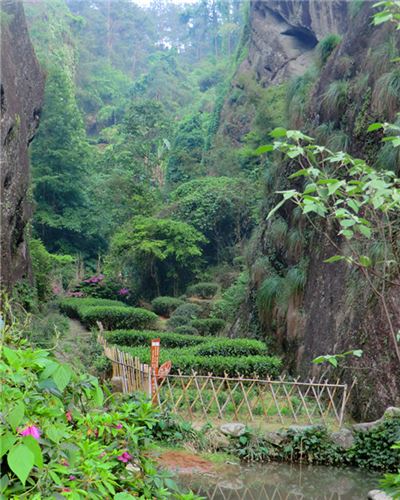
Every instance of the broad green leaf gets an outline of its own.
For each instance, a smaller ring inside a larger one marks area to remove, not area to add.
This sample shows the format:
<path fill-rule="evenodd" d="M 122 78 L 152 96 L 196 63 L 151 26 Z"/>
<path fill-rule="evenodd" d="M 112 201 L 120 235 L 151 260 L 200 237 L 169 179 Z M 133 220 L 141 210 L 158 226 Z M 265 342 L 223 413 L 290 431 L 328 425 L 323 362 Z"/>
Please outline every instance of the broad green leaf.
<path fill-rule="evenodd" d="M 368 227 L 364 225 L 359 225 L 358 228 L 359 232 L 368 238 L 370 238 L 372 233 L 371 229 Z"/>
<path fill-rule="evenodd" d="M 30 436 L 25 436 L 23 439 L 23 443 L 29 448 L 32 453 L 34 457 L 34 463 L 37 467 L 42 468 L 43 466 L 43 458 L 42 451 L 38 442 L 36 439 L 29 435 Z"/>
<path fill-rule="evenodd" d="M 54 373 L 52 377 L 56 385 L 61 392 L 63 391 L 68 384 L 71 378 L 72 374 L 71 370 L 68 366 L 64 365 L 60 365 Z"/>
<path fill-rule="evenodd" d="M 352 354 L 357 357 L 361 357 L 363 353 L 363 350 L 359 349 L 355 350 L 354 351 L 353 349 Z"/>
<path fill-rule="evenodd" d="M 14 444 L 17 439 L 17 436 L 10 433 L 6 433 L 0 437 L 0 458 L 5 455 L 8 451 Z"/>
<path fill-rule="evenodd" d="M 58 425 L 59 426 L 54 426 L 46 428 L 46 436 L 52 441 L 56 443 L 59 443 L 63 437 L 67 434 L 67 427 Z"/>
<path fill-rule="evenodd" d="M 379 25 L 381 24 L 389 21 L 392 20 L 393 16 L 393 14 L 392 13 L 382 12 L 381 13 L 375 14 L 373 18 L 373 22 L 375 25 Z"/>
<path fill-rule="evenodd" d="M 289 176 L 289 180 L 290 179 L 296 178 L 300 176 L 304 176 L 308 174 L 308 170 L 306 169 L 301 169 L 299 170 L 293 174 Z"/>
<path fill-rule="evenodd" d="M 272 138 L 286 137 L 287 135 L 287 130 L 281 127 L 276 127 L 271 133 L 270 131 L 270 136 L 274 137 Z"/>
<path fill-rule="evenodd" d="M 34 456 L 31 450 L 27 446 L 23 444 L 19 444 L 11 449 L 7 457 L 7 461 L 10 468 L 16 475 L 24 485 L 34 465 Z"/>
<path fill-rule="evenodd" d="M 377 122 L 372 124 L 368 127 L 367 132 L 370 132 L 375 131 L 379 129 L 383 128 L 383 124 Z"/>
<path fill-rule="evenodd" d="M 273 145 L 264 145 L 259 147 L 253 152 L 257 155 L 260 155 L 264 153 L 273 151 L 274 149 Z"/>
<path fill-rule="evenodd" d="M 356 213 L 358 213 L 359 209 L 359 203 L 354 200 L 351 199 L 347 201 L 348 206 Z"/>
<path fill-rule="evenodd" d="M 17 404 L 11 410 L 8 415 L 6 420 L 10 424 L 14 431 L 16 430 L 18 426 L 21 422 L 24 416 L 25 410 L 25 406 L 22 400 L 21 400 L 17 402 Z"/>
<path fill-rule="evenodd" d="M 364 255 L 360 256 L 360 264 L 365 267 L 367 267 L 371 266 L 371 259 L 367 256 Z"/>
<path fill-rule="evenodd" d="M 347 239 L 351 239 L 354 235 L 353 231 L 352 231 L 348 229 L 343 229 L 345 230 L 340 231 L 340 233 L 338 233 L 344 235 Z"/>
<path fill-rule="evenodd" d="M 3 352 L 7 360 L 12 367 L 15 367 L 19 360 L 18 354 L 13 350 L 5 346 L 3 346 Z"/>
<path fill-rule="evenodd" d="M 354 220 L 350 219 L 342 219 L 341 218 L 340 223 L 341 226 L 346 228 L 354 226 L 357 223 Z"/>
<path fill-rule="evenodd" d="M 95 389 L 94 398 L 96 405 L 101 406 L 102 406 L 104 399 L 104 395 L 102 389 L 97 385 Z"/>

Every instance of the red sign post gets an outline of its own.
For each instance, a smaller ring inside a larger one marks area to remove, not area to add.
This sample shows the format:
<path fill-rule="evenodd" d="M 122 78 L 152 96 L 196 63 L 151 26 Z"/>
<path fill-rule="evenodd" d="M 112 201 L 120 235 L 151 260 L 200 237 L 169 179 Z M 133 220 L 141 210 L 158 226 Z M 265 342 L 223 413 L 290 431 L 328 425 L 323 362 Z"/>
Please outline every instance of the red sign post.
<path fill-rule="evenodd" d="M 152 400 L 154 404 L 156 401 L 156 380 L 158 376 L 159 361 L 160 345 L 160 338 L 151 340 L 151 386 Z"/>

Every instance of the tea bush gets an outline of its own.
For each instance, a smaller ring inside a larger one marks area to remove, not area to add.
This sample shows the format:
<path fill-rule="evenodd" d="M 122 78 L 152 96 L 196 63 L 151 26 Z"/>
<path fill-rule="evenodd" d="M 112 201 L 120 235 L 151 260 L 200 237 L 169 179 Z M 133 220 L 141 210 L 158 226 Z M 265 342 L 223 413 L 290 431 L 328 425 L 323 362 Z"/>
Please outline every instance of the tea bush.
<path fill-rule="evenodd" d="M 160 364 L 170 360 L 172 364 L 171 374 L 178 373 L 179 370 L 184 373 L 189 373 L 193 370 L 202 376 L 212 372 L 216 376 L 224 376 L 225 372 L 229 375 L 234 376 L 238 374 L 245 376 L 250 377 L 256 374 L 262 377 L 270 376 L 275 377 L 279 375 L 282 364 L 280 359 L 275 356 L 242 356 L 238 357 L 230 356 L 204 356 L 196 355 L 195 350 L 191 347 L 171 349 L 165 348 L 160 350 Z M 129 352 L 132 356 L 136 356 L 140 358 L 143 363 L 150 363 L 150 349 L 147 347 L 126 347 L 122 346 L 121 350 Z"/>
<path fill-rule="evenodd" d="M 195 351 L 197 355 L 206 356 L 240 356 L 263 355 L 267 355 L 267 347 L 263 342 L 251 339 L 237 339 L 219 338 L 202 343 Z"/>
<path fill-rule="evenodd" d="M 199 336 L 187 335 L 169 332 L 152 331 L 122 330 L 116 330 L 111 332 L 105 332 L 105 337 L 108 342 L 112 344 L 117 344 L 123 346 L 142 346 L 149 345 L 151 339 L 160 337 L 162 347 L 173 348 L 179 348 L 191 346 L 196 346 L 204 342 L 204 337 Z"/>
<path fill-rule="evenodd" d="M 219 288 L 218 284 L 210 282 L 201 282 L 203 283 L 198 283 L 187 288 L 187 294 L 198 297 L 204 299 L 210 299 L 214 297 L 218 292 Z"/>
<path fill-rule="evenodd" d="M 150 329 L 156 325 L 158 318 L 156 314 L 145 309 L 139 308 L 115 306 L 97 306 L 93 307 L 80 308 L 80 319 L 85 326 L 89 328 L 96 326 L 96 322 L 101 322 L 105 329 L 110 330 L 129 328 L 144 329 Z"/>
<path fill-rule="evenodd" d="M 198 330 L 192 326 L 190 325 L 183 325 L 179 326 L 174 329 L 176 333 L 184 334 L 197 335 L 199 334 Z"/>
<path fill-rule="evenodd" d="M 177 308 L 172 314 L 167 324 L 169 329 L 173 329 L 180 326 L 190 325 L 191 321 L 199 317 L 202 311 L 201 307 L 195 304 L 189 303 L 184 303 Z"/>
<path fill-rule="evenodd" d="M 79 319 L 81 309 L 89 307 L 104 306 L 114 306 L 123 307 L 127 306 L 123 303 L 115 300 L 108 299 L 92 298 L 67 298 L 59 300 L 59 305 L 61 312 L 72 318 Z"/>
<path fill-rule="evenodd" d="M 164 296 L 160 296 L 153 299 L 152 304 L 152 308 L 155 313 L 162 316 L 169 317 L 180 305 L 185 304 L 183 300 L 174 297 Z"/>
<path fill-rule="evenodd" d="M 199 333 L 201 335 L 216 335 L 223 330 L 226 324 L 225 320 L 214 318 L 208 318 L 206 319 L 197 319 L 192 321 L 191 324 Z"/>

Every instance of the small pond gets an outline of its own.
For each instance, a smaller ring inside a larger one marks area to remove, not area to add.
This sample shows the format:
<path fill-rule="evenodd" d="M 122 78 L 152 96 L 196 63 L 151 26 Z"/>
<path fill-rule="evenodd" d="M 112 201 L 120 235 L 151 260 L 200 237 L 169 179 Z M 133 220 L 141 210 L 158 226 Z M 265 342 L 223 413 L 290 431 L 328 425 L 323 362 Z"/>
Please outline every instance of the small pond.
<path fill-rule="evenodd" d="M 377 487 L 379 479 L 379 474 L 359 469 L 348 468 L 344 469 L 322 466 L 312 466 L 275 463 L 273 464 L 241 466 L 235 465 L 228 465 L 218 468 L 218 472 L 204 473 L 180 474 L 178 481 L 181 485 L 208 499 L 221 500 L 288 500 L 296 499 L 313 500 L 321 500 L 325 499 L 334 500 L 366 500 L 368 491 Z"/>

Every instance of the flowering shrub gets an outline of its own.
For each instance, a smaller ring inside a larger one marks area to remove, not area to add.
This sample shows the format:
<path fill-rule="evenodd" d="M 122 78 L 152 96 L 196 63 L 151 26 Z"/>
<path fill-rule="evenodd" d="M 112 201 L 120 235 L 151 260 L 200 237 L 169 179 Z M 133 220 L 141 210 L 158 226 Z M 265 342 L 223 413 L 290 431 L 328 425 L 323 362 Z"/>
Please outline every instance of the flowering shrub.
<path fill-rule="evenodd" d="M 115 498 L 166 498 L 170 495 L 165 485 L 173 487 L 173 482 L 158 473 L 152 461 L 144 454 L 155 420 L 151 403 L 145 400 L 125 399 L 121 395 L 119 400 L 110 397 L 105 408 L 103 392 L 94 377 L 84 374 L 77 374 L 67 365 L 59 363 L 46 350 L 34 350 L 25 346 L 13 347 L 2 345 L 1 349 L 0 366 L 2 381 L 2 401 L 0 435 L 2 466 L 2 478 L 0 482 L 0 498 L 20 498 L 20 495 L 34 499 L 64 497 L 73 499 L 88 498 L 92 499 Z M 176 498 L 190 498 L 178 494 Z"/>

